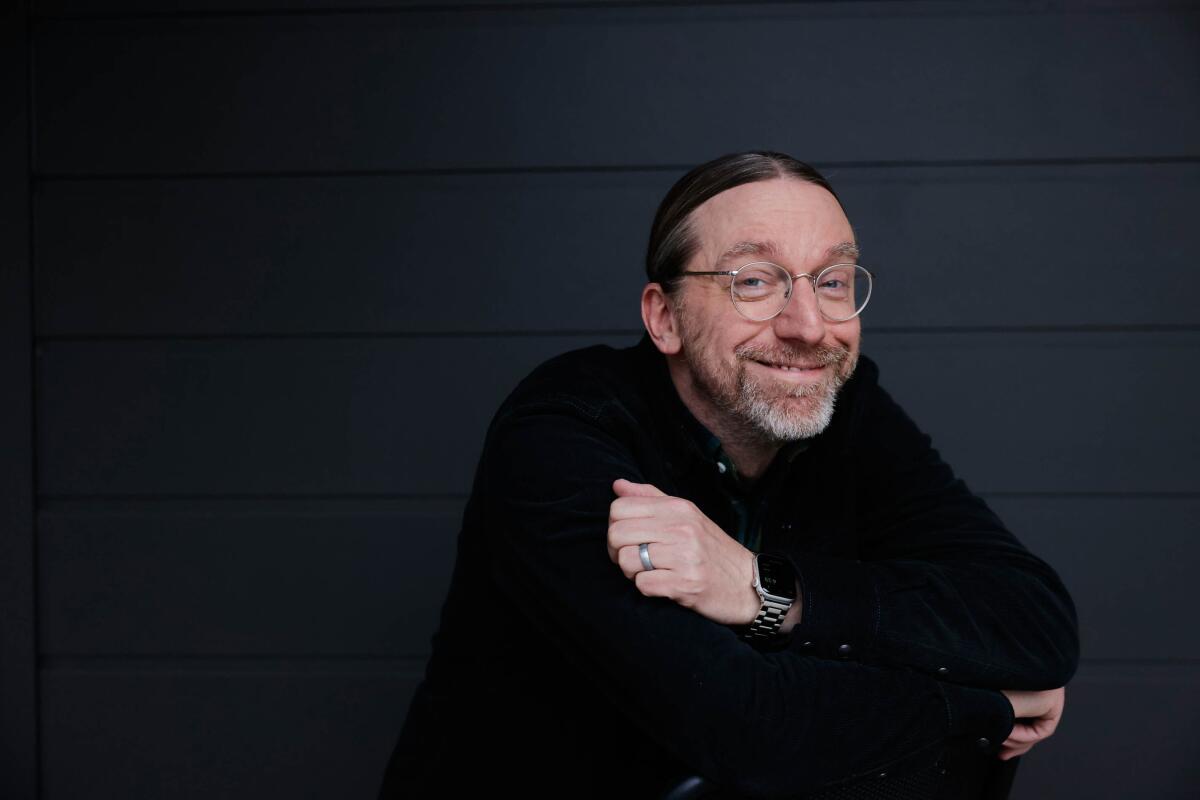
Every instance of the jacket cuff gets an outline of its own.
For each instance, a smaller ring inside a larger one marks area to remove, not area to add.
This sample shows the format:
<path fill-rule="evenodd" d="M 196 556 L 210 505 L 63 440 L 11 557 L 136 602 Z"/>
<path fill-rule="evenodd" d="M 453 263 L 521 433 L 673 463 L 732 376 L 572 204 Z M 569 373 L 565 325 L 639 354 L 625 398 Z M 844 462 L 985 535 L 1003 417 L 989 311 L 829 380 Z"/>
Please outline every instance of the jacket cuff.
<path fill-rule="evenodd" d="M 950 739 L 969 744 L 983 754 L 993 756 L 998 755 L 1004 742 L 1011 733 L 1015 723 L 1014 709 L 1007 697 L 997 690 L 976 688 L 938 681 L 937 684 L 945 700 L 948 719 L 948 735 Z"/>
<path fill-rule="evenodd" d="M 878 631 L 880 606 L 875 580 L 868 569 L 858 560 L 806 553 L 798 558 L 779 553 L 791 562 L 799 581 L 802 599 L 801 620 L 793 627 L 786 648 L 808 655 L 849 660 L 860 660 L 870 658 Z"/>

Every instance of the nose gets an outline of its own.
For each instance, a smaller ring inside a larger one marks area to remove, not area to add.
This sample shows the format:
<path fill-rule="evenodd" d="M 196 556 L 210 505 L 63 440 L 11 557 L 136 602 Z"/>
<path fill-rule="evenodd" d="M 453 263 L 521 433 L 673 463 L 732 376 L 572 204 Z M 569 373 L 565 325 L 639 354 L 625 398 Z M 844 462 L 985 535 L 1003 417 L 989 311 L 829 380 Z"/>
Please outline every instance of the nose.
<path fill-rule="evenodd" d="M 776 336 L 781 339 L 799 340 L 808 345 L 817 345 L 824 340 L 826 333 L 826 321 L 820 311 L 811 277 L 802 273 L 799 277 L 793 277 L 792 292 L 784 308 L 772 321 Z"/>

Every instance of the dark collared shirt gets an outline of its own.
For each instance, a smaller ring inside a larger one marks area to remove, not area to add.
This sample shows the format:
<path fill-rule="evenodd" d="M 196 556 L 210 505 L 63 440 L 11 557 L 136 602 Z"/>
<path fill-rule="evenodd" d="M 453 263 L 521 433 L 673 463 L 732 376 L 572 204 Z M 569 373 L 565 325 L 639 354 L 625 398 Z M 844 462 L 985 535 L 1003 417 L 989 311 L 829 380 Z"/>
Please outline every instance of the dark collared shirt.
<path fill-rule="evenodd" d="M 634 348 L 589 347 L 553 358 L 532 372 L 508 397 L 491 422 L 464 515 L 455 569 L 428 665 L 385 776 L 381 797 L 421 797 L 483 786 L 530 796 L 656 798 L 687 774 L 700 774 L 730 797 L 965 798 L 1003 796 L 1015 762 L 995 759 L 1013 724 L 1013 708 L 999 689 L 1053 689 L 1069 681 L 1079 660 L 1075 607 L 1053 568 L 1027 550 L 945 464 L 923 434 L 877 383 L 878 369 L 866 355 L 841 391 L 830 426 L 791 458 L 777 459 L 746 494 L 720 473 L 721 453 L 701 437 L 670 379 L 663 357 L 645 335 Z M 765 646 L 742 641 L 733 630 L 664 597 L 644 593 L 611 562 L 606 549 L 613 480 L 623 477 L 690 500 L 723 530 L 791 560 L 801 586 L 804 612 L 792 632 Z"/>
<path fill-rule="evenodd" d="M 736 520 L 735 528 L 727 531 L 740 543 L 754 552 L 760 552 L 762 544 L 762 526 L 767 515 L 770 492 L 782 469 L 778 464 L 790 464 L 793 459 L 808 448 L 809 440 L 800 440 L 788 443 L 781 447 L 767 471 L 755 481 L 749 481 L 740 474 L 735 464 L 725 451 L 719 438 L 712 433 L 689 412 L 686 416 L 687 427 L 697 446 L 712 461 L 713 467 L 721 477 L 720 488 L 727 499 Z"/>

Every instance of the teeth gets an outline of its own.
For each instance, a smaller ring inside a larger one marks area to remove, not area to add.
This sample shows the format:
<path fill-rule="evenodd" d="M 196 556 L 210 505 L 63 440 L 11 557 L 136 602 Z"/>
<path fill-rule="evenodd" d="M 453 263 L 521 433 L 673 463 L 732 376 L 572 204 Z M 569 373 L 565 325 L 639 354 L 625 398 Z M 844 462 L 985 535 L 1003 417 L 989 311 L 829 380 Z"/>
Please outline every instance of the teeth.
<path fill-rule="evenodd" d="M 777 369 L 781 369 L 787 371 L 802 371 L 807 368 L 790 366 L 788 365 L 777 364 L 769 362 L 763 362 L 770 366 Z"/>

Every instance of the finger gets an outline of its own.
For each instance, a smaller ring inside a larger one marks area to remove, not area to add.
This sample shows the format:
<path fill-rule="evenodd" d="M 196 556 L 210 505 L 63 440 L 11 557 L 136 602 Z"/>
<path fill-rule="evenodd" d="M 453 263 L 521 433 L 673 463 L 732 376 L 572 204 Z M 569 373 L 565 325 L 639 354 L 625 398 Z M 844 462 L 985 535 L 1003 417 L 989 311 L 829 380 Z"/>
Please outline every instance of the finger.
<path fill-rule="evenodd" d="M 606 543 L 610 560 L 621 566 L 620 555 L 621 550 L 631 545 L 639 544 L 644 541 L 653 541 L 649 536 L 645 538 L 632 536 L 628 531 L 624 532 L 616 528 L 617 523 L 611 523 L 606 537 Z"/>
<path fill-rule="evenodd" d="M 637 546 L 628 545 L 617 549 L 616 563 L 626 578 L 632 579 L 637 572 L 644 568 L 641 564 Z"/>
<path fill-rule="evenodd" d="M 1025 723 L 1017 722 L 1014 726 L 1006 742 L 1011 742 L 1019 744 L 1031 744 L 1039 741 L 1041 737 L 1035 728 Z"/>
<path fill-rule="evenodd" d="M 641 560 L 640 551 L 640 544 L 621 547 L 618 552 L 618 564 L 627 577 L 631 578 L 638 572 L 647 571 Z M 647 550 L 655 570 L 672 569 L 676 562 L 675 547 L 659 542 L 649 542 Z"/>
<path fill-rule="evenodd" d="M 1011 736 L 1020 741 L 1040 741 L 1052 736 L 1058 725 L 1058 719 L 1051 717 L 1041 717 L 1029 719 L 1019 719 L 1015 724 Z"/>
<path fill-rule="evenodd" d="M 608 521 L 615 519 L 633 519 L 637 517 L 653 517 L 660 518 L 664 521 L 678 522 L 693 518 L 701 513 L 692 501 L 673 497 L 669 493 L 660 495 L 630 495 L 630 497 L 618 498 L 608 505 Z"/>
<path fill-rule="evenodd" d="M 643 570 L 634 575 L 633 580 L 638 590 L 645 596 L 673 598 L 673 593 L 671 587 L 671 572 L 667 570 L 656 570 L 649 571 Z"/>
<path fill-rule="evenodd" d="M 646 542 L 659 542 L 668 540 L 667 531 L 655 518 L 638 517 L 634 518 L 619 519 L 609 523 L 607 537 L 610 545 L 618 549 L 628 545 L 634 545 Z"/>
<path fill-rule="evenodd" d="M 647 570 L 641 561 L 640 550 L 640 545 L 627 545 L 618 549 L 618 564 L 626 577 L 632 579 L 639 572 Z M 655 564 L 656 569 L 659 566 Z"/>
<path fill-rule="evenodd" d="M 1035 743 L 1015 743 L 1008 740 L 1001 746 L 1001 752 L 1015 755 L 1019 755 L 1023 754 L 1032 748 Z"/>
<path fill-rule="evenodd" d="M 1058 725 L 1058 718 L 1040 718 L 1031 722 L 1031 726 L 1038 735 L 1041 740 L 1052 736 Z"/>
<path fill-rule="evenodd" d="M 689 511 L 689 502 L 681 498 L 666 496 L 631 495 L 614 499 L 610 504 L 609 520 L 652 517 L 669 517 L 674 518 Z"/>
<path fill-rule="evenodd" d="M 620 519 L 643 518 L 655 516 L 656 512 L 662 509 L 656 509 L 657 504 L 662 502 L 662 498 L 650 498 L 638 496 L 628 496 L 624 497 L 618 497 L 611 502 L 609 517 L 610 522 Z"/>
<path fill-rule="evenodd" d="M 652 484 L 644 483 L 638 483 L 622 478 L 614 480 L 613 488 L 615 493 L 619 496 L 645 496 L 649 497 L 658 496 L 665 497 L 667 495 Z"/>
<path fill-rule="evenodd" d="M 1019 756 L 1024 755 L 1033 746 L 1031 745 L 1016 749 L 1012 749 L 1001 752 L 999 756 L 1000 760 L 1010 760 Z"/>

